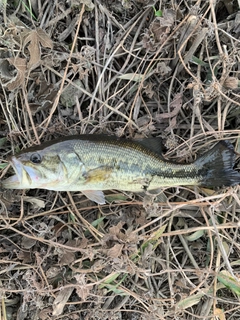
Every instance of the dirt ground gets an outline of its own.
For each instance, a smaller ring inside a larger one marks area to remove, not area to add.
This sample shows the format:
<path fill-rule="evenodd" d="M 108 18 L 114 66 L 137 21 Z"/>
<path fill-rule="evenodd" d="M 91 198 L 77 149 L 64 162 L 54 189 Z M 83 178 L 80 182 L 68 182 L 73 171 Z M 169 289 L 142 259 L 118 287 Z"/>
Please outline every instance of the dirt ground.
<path fill-rule="evenodd" d="M 229 140 L 240 154 L 240 93 L 239 86 L 240 58 L 240 1 L 216 0 L 157 0 L 54 0 L 24 0 L 20 1 L 0 0 L 0 81 L 0 118 L 1 180 L 11 175 L 11 169 L 7 162 L 8 157 L 27 147 L 59 137 L 82 133 L 96 134 L 103 133 L 126 138 L 162 137 L 164 157 L 182 163 L 192 161 L 215 144 L 217 140 Z M 78 192 L 73 193 L 42 190 L 1 190 L 0 231 L 0 319 L 37 320 L 62 319 L 161 320 L 200 319 L 211 320 L 240 319 L 240 250 L 239 221 L 240 213 L 239 186 L 218 189 L 193 187 L 163 188 L 156 199 L 150 196 L 112 190 L 106 191 L 107 205 L 97 205 Z"/>

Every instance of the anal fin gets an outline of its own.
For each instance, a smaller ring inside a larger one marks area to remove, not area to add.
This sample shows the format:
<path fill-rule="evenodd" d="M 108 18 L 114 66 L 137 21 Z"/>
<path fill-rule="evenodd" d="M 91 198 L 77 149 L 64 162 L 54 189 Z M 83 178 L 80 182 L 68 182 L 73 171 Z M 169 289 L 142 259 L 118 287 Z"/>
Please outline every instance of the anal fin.
<path fill-rule="evenodd" d="M 101 205 L 106 203 L 105 201 L 105 197 L 103 192 L 98 190 L 83 190 L 85 191 L 81 191 L 87 198 L 99 204 L 101 204 Z"/>

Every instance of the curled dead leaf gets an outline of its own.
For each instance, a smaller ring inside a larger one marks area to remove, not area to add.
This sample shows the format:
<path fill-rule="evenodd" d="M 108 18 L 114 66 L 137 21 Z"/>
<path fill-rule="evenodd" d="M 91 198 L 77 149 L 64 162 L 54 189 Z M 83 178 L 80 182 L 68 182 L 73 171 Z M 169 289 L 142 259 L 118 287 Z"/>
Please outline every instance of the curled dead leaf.
<path fill-rule="evenodd" d="M 156 117 L 156 119 L 170 119 L 169 122 L 169 127 L 164 130 L 168 132 L 176 126 L 176 120 L 177 116 L 180 111 L 182 107 L 183 100 L 182 99 L 182 95 L 181 93 L 177 93 L 174 98 L 170 105 L 170 112 L 159 114 Z"/>
<path fill-rule="evenodd" d="M 45 202 L 43 200 L 33 197 L 28 196 L 24 196 L 23 199 L 25 201 L 29 203 L 33 206 L 33 208 L 37 209 L 40 208 L 45 208 Z"/>
<path fill-rule="evenodd" d="M 123 244 L 116 243 L 113 247 L 107 250 L 107 256 L 109 256 L 111 258 L 117 258 L 121 256 L 122 252 L 122 250 L 124 246 Z"/>
<path fill-rule="evenodd" d="M 78 285 L 76 289 L 76 292 L 78 296 L 83 300 L 81 301 L 86 301 L 93 287 L 93 285 L 91 285 L 87 284 L 86 274 L 77 274 L 74 276 L 76 280 Z"/>
<path fill-rule="evenodd" d="M 34 94 L 32 95 L 32 99 L 29 103 L 30 109 L 33 115 L 34 114 L 41 110 L 46 110 L 50 108 L 51 108 L 54 102 L 58 91 L 58 87 L 57 86 L 47 82 L 44 78 L 40 78 L 39 81 L 39 85 L 35 87 Z"/>
<path fill-rule="evenodd" d="M 164 16 L 155 18 L 153 22 L 150 24 L 149 28 L 145 34 L 143 38 L 143 47 L 150 51 L 156 51 L 159 46 L 160 46 L 165 43 L 165 42 L 168 38 L 172 28 L 175 18 L 176 14 L 174 10 L 170 9 L 168 9 L 163 11 L 163 15 Z"/>
<path fill-rule="evenodd" d="M 10 58 L 6 59 L 9 63 L 11 65 L 16 69 L 16 75 L 12 77 L 13 78 L 4 85 L 8 88 L 7 89 L 11 91 L 19 87 L 23 84 L 24 84 L 25 79 L 26 65 L 26 59 L 25 59 L 18 57 L 13 57 L 15 58 Z"/>
<path fill-rule="evenodd" d="M 169 76 L 170 72 L 171 74 L 172 69 L 167 65 L 166 64 L 163 60 L 161 63 L 160 61 L 157 65 L 156 72 L 157 73 L 161 76 L 159 77 Z"/>

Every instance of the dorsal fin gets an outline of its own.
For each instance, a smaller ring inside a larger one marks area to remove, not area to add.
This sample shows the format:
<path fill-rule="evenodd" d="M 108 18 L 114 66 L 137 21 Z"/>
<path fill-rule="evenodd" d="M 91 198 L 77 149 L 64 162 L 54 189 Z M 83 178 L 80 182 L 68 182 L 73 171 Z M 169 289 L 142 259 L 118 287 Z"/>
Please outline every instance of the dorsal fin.
<path fill-rule="evenodd" d="M 156 153 L 161 156 L 162 156 L 162 138 L 158 137 L 154 137 L 152 138 L 148 138 L 136 139 L 132 140 L 140 144 L 144 147 Z"/>

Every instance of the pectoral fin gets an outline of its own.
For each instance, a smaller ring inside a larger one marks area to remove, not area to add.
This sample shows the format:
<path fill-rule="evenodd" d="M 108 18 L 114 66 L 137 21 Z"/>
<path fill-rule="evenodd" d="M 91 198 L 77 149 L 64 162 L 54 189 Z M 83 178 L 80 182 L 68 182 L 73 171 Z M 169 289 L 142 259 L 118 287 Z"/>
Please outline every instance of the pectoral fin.
<path fill-rule="evenodd" d="M 85 190 L 81 191 L 86 197 L 95 202 L 99 204 L 105 204 L 105 197 L 103 192 L 99 190 L 94 190 L 98 188 L 101 189 L 101 187 L 102 183 L 106 181 L 110 176 L 112 172 L 112 168 L 107 166 L 102 166 L 88 171 L 83 174 L 84 180 L 85 178 L 84 185 L 87 187 L 89 184 L 89 188 L 93 187 L 95 189 L 93 190 Z"/>
<path fill-rule="evenodd" d="M 105 201 L 105 197 L 103 192 L 102 191 L 94 190 L 83 190 L 85 191 L 81 191 L 87 198 L 99 204 L 103 204 L 107 203 Z"/>

